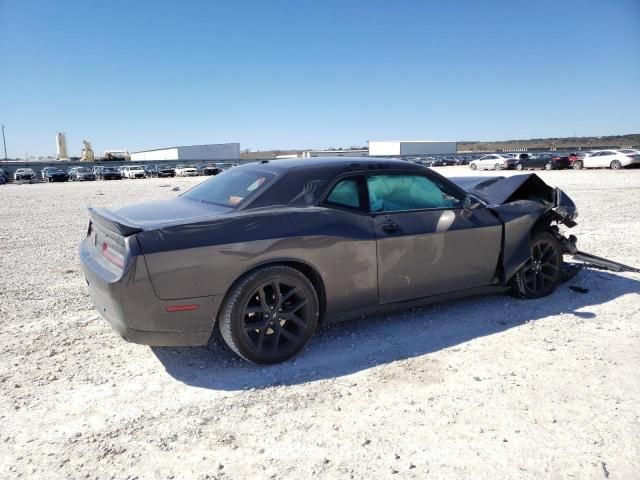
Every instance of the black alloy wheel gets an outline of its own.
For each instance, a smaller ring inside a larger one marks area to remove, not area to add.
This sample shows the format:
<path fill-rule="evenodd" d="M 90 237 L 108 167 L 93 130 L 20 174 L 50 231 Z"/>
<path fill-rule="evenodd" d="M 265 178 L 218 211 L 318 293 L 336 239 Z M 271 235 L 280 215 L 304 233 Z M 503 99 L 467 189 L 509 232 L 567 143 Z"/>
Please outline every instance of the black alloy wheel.
<path fill-rule="evenodd" d="M 512 282 L 512 293 L 522 298 L 540 298 L 549 295 L 556 289 L 562 278 L 563 253 L 561 245 L 553 235 L 547 232 L 537 232 L 531 240 L 531 256 L 516 274 Z"/>
<path fill-rule="evenodd" d="M 307 277 L 298 270 L 282 265 L 262 267 L 240 279 L 228 295 L 221 311 L 218 322 L 223 339 L 234 352 L 253 363 L 270 364 L 284 361 L 292 357 L 304 347 L 313 333 L 317 325 L 319 314 L 318 298 L 313 286 Z"/>

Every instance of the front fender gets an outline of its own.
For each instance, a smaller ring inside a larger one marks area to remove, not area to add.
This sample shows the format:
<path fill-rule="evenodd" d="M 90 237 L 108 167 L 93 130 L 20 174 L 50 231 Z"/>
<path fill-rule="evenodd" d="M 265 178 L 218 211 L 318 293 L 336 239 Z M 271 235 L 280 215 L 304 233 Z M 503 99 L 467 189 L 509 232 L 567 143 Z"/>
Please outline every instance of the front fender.
<path fill-rule="evenodd" d="M 502 257 L 502 264 L 505 280 L 510 279 L 524 264 L 530 258 L 530 234 L 535 225 L 541 218 L 547 210 L 546 206 L 534 201 L 521 200 L 501 205 L 488 207 L 497 214 L 503 223 Z"/>

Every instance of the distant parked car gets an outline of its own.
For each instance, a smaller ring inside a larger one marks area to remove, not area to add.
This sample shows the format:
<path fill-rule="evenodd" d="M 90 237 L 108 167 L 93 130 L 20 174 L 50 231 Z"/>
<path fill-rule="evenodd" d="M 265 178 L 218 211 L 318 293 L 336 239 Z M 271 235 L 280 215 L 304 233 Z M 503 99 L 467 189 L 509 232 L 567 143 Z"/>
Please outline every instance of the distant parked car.
<path fill-rule="evenodd" d="M 636 166 L 640 165 L 640 154 L 626 154 L 617 150 L 600 150 L 596 151 L 588 152 L 583 158 L 575 161 L 573 165 L 575 169 L 590 168 L 605 168 L 618 169 L 631 166 Z"/>
<path fill-rule="evenodd" d="M 484 155 L 477 159 L 469 162 L 469 167 L 473 170 L 491 170 L 514 169 L 517 160 L 513 157 L 505 154 L 490 154 L 488 155 Z"/>
<path fill-rule="evenodd" d="M 32 182 L 37 179 L 36 173 L 30 168 L 18 168 L 14 173 L 14 181 L 27 181 Z"/>
<path fill-rule="evenodd" d="M 223 171 L 223 170 L 214 164 L 204 165 L 206 164 L 201 164 L 196 166 L 197 171 L 198 175 L 211 176 L 217 175 Z"/>
<path fill-rule="evenodd" d="M 76 167 L 70 177 L 71 181 L 93 181 L 97 179 L 92 169 L 85 167 Z"/>
<path fill-rule="evenodd" d="M 158 178 L 163 177 L 174 177 L 177 175 L 173 166 L 165 165 L 158 165 L 155 174 Z"/>
<path fill-rule="evenodd" d="M 143 168 L 147 177 L 150 178 L 156 176 L 157 166 L 155 165 L 144 165 Z"/>
<path fill-rule="evenodd" d="M 117 167 L 103 166 L 102 165 L 96 174 L 96 177 L 101 180 L 119 180 L 123 178 L 122 174 Z"/>
<path fill-rule="evenodd" d="M 7 183 L 8 177 L 4 169 L 0 168 L 0 185 Z"/>
<path fill-rule="evenodd" d="M 149 169 L 146 174 L 150 177 L 175 177 L 176 173 L 175 169 L 169 165 L 153 165 L 153 169 Z"/>
<path fill-rule="evenodd" d="M 146 176 L 145 170 L 140 166 L 126 166 L 122 168 L 122 173 L 124 178 L 134 179 L 139 178 L 145 178 Z"/>
<path fill-rule="evenodd" d="M 58 168 L 56 167 L 44 167 L 40 172 L 40 176 L 41 180 L 46 181 L 47 177 L 47 173 L 49 170 L 53 170 Z"/>
<path fill-rule="evenodd" d="M 527 155 L 528 158 L 518 159 L 515 164 L 515 170 L 540 169 L 550 170 L 572 168 L 572 164 L 569 158 L 569 156 L 556 153 L 539 153 L 541 154 Z"/>
<path fill-rule="evenodd" d="M 69 174 L 61 169 L 56 167 L 48 167 L 43 169 L 41 173 L 43 181 L 48 182 L 65 182 L 69 180 Z"/>
<path fill-rule="evenodd" d="M 194 167 L 186 165 L 180 165 L 176 166 L 175 171 L 176 176 L 197 176 L 197 169 Z"/>
<path fill-rule="evenodd" d="M 417 157 L 417 158 L 411 160 L 412 163 L 414 163 L 425 166 L 429 167 L 432 166 L 433 160 L 434 159 Z"/>
<path fill-rule="evenodd" d="M 224 171 L 225 171 L 231 168 L 239 166 L 239 163 L 237 162 L 218 162 L 217 164 L 216 162 L 216 166 L 220 168 Z"/>

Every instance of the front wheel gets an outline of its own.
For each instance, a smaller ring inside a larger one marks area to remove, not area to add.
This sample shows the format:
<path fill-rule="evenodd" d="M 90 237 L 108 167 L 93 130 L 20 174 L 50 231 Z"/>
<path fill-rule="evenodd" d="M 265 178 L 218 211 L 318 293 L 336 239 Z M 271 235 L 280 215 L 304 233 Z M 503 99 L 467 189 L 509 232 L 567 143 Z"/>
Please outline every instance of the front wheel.
<path fill-rule="evenodd" d="M 547 163 L 546 165 L 545 163 L 545 167 L 544 165 L 545 170 L 549 171 L 553 169 L 553 165 L 551 163 Z"/>
<path fill-rule="evenodd" d="M 610 165 L 611 169 L 618 169 L 622 168 L 622 165 L 620 161 L 618 160 L 613 160 Z"/>
<path fill-rule="evenodd" d="M 494 165 L 494 170 L 501 170 L 501 165 L 497 163 L 497 164 Z"/>
<path fill-rule="evenodd" d="M 563 254 L 562 247 L 556 238 L 548 232 L 543 231 L 533 234 L 530 243 L 531 256 L 513 277 L 511 294 L 521 298 L 539 298 L 549 295 L 556 289 L 562 278 Z"/>
<path fill-rule="evenodd" d="M 218 324 L 224 341 L 236 354 L 249 361 L 260 364 L 270 364 L 282 362 L 294 356 L 305 346 L 317 326 L 319 314 L 319 304 L 317 294 L 312 284 L 306 276 L 296 269 L 281 265 L 274 265 L 261 268 L 242 277 L 229 292 L 219 313 Z"/>
<path fill-rule="evenodd" d="M 579 170 L 583 168 L 584 166 L 582 161 L 575 161 L 573 167 L 575 169 Z"/>
<path fill-rule="evenodd" d="M 478 167 L 477 166 L 475 163 L 471 163 L 470 165 L 470 169 L 475 171 L 475 169 L 476 171 Z"/>
<path fill-rule="evenodd" d="M 516 165 L 516 170 L 521 171 L 522 171 L 524 167 L 523 168 L 523 164 L 520 163 Z"/>

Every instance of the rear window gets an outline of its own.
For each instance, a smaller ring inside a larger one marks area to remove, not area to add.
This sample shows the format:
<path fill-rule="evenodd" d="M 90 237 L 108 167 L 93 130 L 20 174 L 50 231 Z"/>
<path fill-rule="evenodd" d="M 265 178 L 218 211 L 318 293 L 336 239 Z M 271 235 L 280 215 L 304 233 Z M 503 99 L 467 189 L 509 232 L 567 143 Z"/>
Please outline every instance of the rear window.
<path fill-rule="evenodd" d="M 341 181 L 336 185 L 326 199 L 327 202 L 336 205 L 358 209 L 360 208 L 360 204 L 357 179 L 353 178 L 349 178 Z"/>
<path fill-rule="evenodd" d="M 263 172 L 240 170 L 229 170 L 199 184 L 184 194 L 183 197 L 193 200 L 229 207 L 236 207 L 246 202 L 249 198 L 254 196 L 263 190 L 268 182 L 275 176 L 271 173 Z"/>

